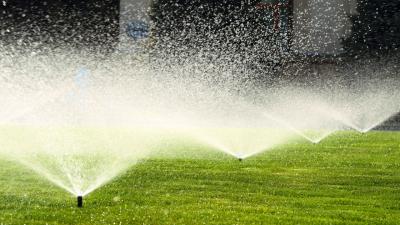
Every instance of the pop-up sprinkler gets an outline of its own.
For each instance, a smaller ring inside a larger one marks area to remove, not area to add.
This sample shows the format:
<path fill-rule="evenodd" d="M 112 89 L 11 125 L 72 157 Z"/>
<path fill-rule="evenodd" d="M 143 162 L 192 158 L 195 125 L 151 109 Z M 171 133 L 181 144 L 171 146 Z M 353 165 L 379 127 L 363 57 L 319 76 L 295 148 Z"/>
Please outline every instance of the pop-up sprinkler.
<path fill-rule="evenodd" d="M 243 153 L 238 153 L 235 155 L 239 162 L 242 162 L 244 159 L 245 158 Z"/>
<path fill-rule="evenodd" d="M 77 204 L 78 208 L 82 208 L 83 206 L 83 196 L 78 196 L 77 199 Z"/>

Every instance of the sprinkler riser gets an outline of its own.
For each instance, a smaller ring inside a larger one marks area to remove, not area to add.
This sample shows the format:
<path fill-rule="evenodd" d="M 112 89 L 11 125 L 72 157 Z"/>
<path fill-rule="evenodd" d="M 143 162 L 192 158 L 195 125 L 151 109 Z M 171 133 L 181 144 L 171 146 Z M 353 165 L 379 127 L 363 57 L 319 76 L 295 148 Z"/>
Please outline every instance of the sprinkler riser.
<path fill-rule="evenodd" d="M 77 206 L 78 208 L 82 208 L 83 206 L 83 197 L 82 196 L 78 196 L 77 199 Z"/>

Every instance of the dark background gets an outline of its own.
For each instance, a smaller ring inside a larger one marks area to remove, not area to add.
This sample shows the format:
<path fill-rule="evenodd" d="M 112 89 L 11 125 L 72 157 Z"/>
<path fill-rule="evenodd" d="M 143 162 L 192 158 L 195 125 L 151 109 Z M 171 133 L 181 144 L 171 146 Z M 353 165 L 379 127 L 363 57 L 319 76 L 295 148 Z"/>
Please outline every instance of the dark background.
<path fill-rule="evenodd" d="M 272 41 L 274 33 L 267 25 L 268 22 L 262 20 L 264 19 L 263 10 L 256 10 L 256 4 L 260 2 L 259 0 L 217 0 L 154 0 L 151 11 L 151 18 L 153 22 L 153 33 L 156 37 L 158 42 L 163 45 L 168 45 L 162 42 L 168 42 L 169 46 L 173 46 L 171 50 L 178 50 L 182 48 L 209 50 L 241 54 L 253 48 L 266 49 L 256 45 L 265 42 Z"/>
<path fill-rule="evenodd" d="M 392 52 L 399 52 L 400 48 L 400 0 L 358 0 L 358 9 L 359 14 L 351 18 L 353 24 L 352 29 L 352 34 L 343 42 L 346 53 L 356 57 L 385 55 Z"/>
<path fill-rule="evenodd" d="M 24 48 L 45 46 L 47 47 L 68 46 L 93 48 L 112 49 L 117 42 L 119 34 L 119 0 L 59 0 L 2 0 L 0 3 L 0 40 L 5 44 L 10 44 Z"/>
<path fill-rule="evenodd" d="M 119 0 L 0 0 L 0 39 L 2 46 L 9 44 L 23 48 L 44 46 L 53 47 L 71 45 L 79 48 L 84 47 L 106 49 L 113 49 L 118 41 L 119 31 Z M 239 53 L 252 48 L 269 50 L 264 53 L 271 56 L 267 43 L 275 40 L 272 32 L 266 32 L 267 28 L 260 19 L 260 12 L 253 9 L 259 0 L 154 0 L 151 15 L 153 22 L 153 36 L 160 41 L 161 49 L 171 45 L 173 50 L 180 47 L 187 48 L 194 48 L 213 49 L 217 51 L 231 51 Z M 358 8 L 359 14 L 351 19 L 353 23 L 352 35 L 344 41 L 344 46 L 347 52 L 353 55 L 378 55 L 400 50 L 400 0 L 358 0 Z"/>

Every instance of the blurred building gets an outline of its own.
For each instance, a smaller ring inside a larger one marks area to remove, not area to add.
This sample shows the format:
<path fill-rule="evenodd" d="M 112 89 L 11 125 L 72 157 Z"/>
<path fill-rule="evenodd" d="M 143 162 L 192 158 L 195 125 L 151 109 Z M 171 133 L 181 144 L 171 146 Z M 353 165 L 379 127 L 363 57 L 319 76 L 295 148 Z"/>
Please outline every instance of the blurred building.
<path fill-rule="evenodd" d="M 237 20 L 239 25 L 249 26 L 249 22 L 255 27 L 254 23 L 258 23 L 257 27 L 252 30 L 247 30 L 254 33 L 254 29 L 268 31 L 273 31 L 289 38 L 291 40 L 281 39 L 281 41 L 290 41 L 291 49 L 302 54 L 334 55 L 340 53 L 342 49 L 341 41 L 350 33 L 351 26 L 349 17 L 356 13 L 356 0 L 240 0 L 222 1 L 204 0 L 120 0 L 120 28 L 121 34 L 120 38 L 123 43 L 129 42 L 129 32 L 126 31 L 129 23 L 137 23 L 140 21 L 148 23 L 158 17 L 164 23 L 173 23 L 177 30 L 185 31 L 189 30 L 182 27 L 184 22 L 189 26 L 199 26 L 199 23 L 193 22 L 187 14 L 192 14 L 191 18 L 196 18 L 199 20 L 208 21 L 208 25 L 217 29 L 224 29 L 215 24 L 224 24 L 227 26 Z M 247 16 L 249 18 L 242 19 Z"/>
<path fill-rule="evenodd" d="M 123 49 L 147 37 L 152 27 L 154 31 L 151 35 L 169 35 L 170 42 L 172 33 L 183 43 L 187 43 L 197 38 L 201 39 L 212 33 L 214 40 L 220 39 L 211 46 L 226 44 L 232 46 L 241 46 L 250 47 L 261 41 L 270 42 L 270 37 L 278 34 L 283 38 L 273 39 L 281 42 L 282 48 L 289 49 L 304 54 L 316 54 L 329 55 L 341 53 L 341 42 L 350 32 L 350 16 L 356 13 L 356 0 L 208 0 L 66 0 L 2 0 L 0 6 L 0 40 L 8 40 L 12 43 L 25 43 L 39 42 L 43 44 L 72 42 L 78 45 L 106 45 L 113 48 L 118 42 Z M 195 47 L 200 43 L 192 43 Z"/>
<path fill-rule="evenodd" d="M 350 34 L 351 30 L 351 24 L 350 17 L 357 13 L 357 4 L 356 0 L 293 0 L 293 18 L 294 22 L 293 27 L 293 41 L 295 49 L 301 52 L 313 54 L 315 53 L 324 54 L 339 54 L 342 50 L 342 40 Z"/>

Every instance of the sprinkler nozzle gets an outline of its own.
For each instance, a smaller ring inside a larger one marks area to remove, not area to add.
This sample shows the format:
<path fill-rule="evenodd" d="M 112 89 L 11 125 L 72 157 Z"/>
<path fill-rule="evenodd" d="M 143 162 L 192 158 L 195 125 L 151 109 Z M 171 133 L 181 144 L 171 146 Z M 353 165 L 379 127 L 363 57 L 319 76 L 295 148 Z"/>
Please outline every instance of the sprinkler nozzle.
<path fill-rule="evenodd" d="M 78 208 L 82 208 L 83 206 L 83 197 L 82 196 L 78 196 L 77 199 L 77 204 Z"/>
<path fill-rule="evenodd" d="M 242 162 L 243 160 L 243 158 L 238 158 L 239 162 Z"/>

